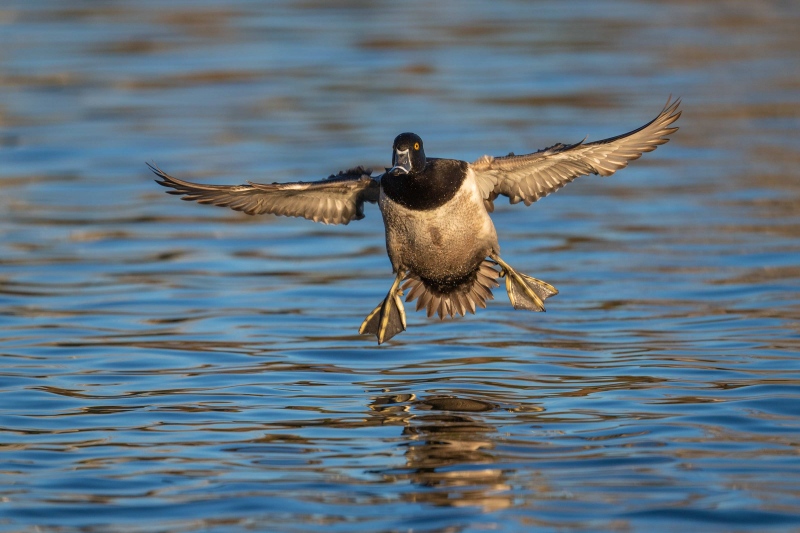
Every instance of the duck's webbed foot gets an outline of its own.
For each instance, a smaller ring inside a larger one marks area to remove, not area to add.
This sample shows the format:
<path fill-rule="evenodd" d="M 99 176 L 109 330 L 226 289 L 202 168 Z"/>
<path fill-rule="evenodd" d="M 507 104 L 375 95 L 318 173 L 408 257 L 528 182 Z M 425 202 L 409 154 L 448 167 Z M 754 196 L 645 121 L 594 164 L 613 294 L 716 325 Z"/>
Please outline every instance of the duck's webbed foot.
<path fill-rule="evenodd" d="M 545 311 L 544 300 L 551 296 L 558 294 L 558 290 L 550 284 L 535 278 L 519 273 L 502 260 L 497 254 L 489 256 L 502 268 L 501 277 L 505 277 L 506 289 L 511 303 L 514 308 L 535 311 Z"/>
<path fill-rule="evenodd" d="M 359 334 L 373 334 L 377 336 L 379 345 L 406 329 L 406 318 L 402 299 L 403 291 L 398 287 L 404 276 L 404 272 L 400 271 L 397 275 L 386 297 L 364 320 L 359 330 Z"/>

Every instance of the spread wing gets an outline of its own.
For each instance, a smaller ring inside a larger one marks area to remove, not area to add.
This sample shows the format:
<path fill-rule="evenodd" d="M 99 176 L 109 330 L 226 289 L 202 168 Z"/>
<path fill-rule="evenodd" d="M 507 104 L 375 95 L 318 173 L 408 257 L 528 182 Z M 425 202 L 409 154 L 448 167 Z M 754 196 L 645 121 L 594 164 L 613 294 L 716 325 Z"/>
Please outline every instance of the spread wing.
<path fill-rule="evenodd" d="M 500 195 L 508 196 L 512 205 L 521 201 L 528 205 L 559 189 L 579 176 L 593 174 L 608 176 L 628 165 L 629 161 L 637 159 L 645 152 L 649 152 L 669 140 L 667 136 L 677 131 L 678 127 L 670 127 L 682 114 L 678 110 L 680 99 L 672 103 L 670 98 L 658 116 L 650 122 L 639 128 L 619 136 L 589 143 L 581 142 L 569 145 L 558 144 L 531 154 L 517 156 L 512 154 L 502 157 L 483 156 L 471 164 L 489 211 L 493 211 L 493 201 Z"/>
<path fill-rule="evenodd" d="M 378 202 L 380 188 L 379 182 L 371 176 L 371 170 L 358 167 L 320 181 L 264 184 L 249 182 L 245 185 L 232 186 L 220 185 L 205 185 L 186 181 L 170 176 L 155 166 L 147 164 L 160 179 L 155 181 L 164 187 L 173 188 L 168 193 L 182 196 L 182 200 L 193 200 L 199 203 L 226 207 L 252 215 L 269 213 L 277 215 L 300 217 L 327 224 L 347 224 L 352 220 L 364 219 L 363 202 Z"/>

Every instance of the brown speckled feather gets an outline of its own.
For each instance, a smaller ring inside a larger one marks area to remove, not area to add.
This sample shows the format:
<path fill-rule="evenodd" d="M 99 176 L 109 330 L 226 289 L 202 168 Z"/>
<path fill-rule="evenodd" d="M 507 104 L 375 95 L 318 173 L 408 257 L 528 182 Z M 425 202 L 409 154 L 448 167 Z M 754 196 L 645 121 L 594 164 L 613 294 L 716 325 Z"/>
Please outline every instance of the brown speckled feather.
<path fill-rule="evenodd" d="M 661 112 L 655 119 L 641 127 L 622 135 L 589 143 L 580 142 L 572 145 L 558 144 L 531 154 L 499 157 L 483 156 L 471 164 L 489 211 L 493 211 L 493 201 L 500 195 L 508 196 L 512 205 L 521 201 L 528 205 L 559 189 L 579 176 L 593 174 L 608 176 L 627 166 L 629 162 L 669 141 L 667 136 L 677 131 L 678 127 L 670 127 L 680 116 L 679 99 L 672 103 L 670 98 Z"/>
<path fill-rule="evenodd" d="M 162 179 L 156 182 L 163 186 L 172 188 L 171 194 L 181 195 L 183 200 L 191 200 L 199 203 L 227 207 L 253 215 L 269 213 L 279 215 L 300 217 L 327 224 L 345 224 L 364 217 L 363 202 L 377 203 L 380 191 L 379 182 L 370 175 L 372 171 L 358 167 L 320 181 L 265 184 L 249 182 L 245 185 L 232 186 L 199 184 L 172 177 L 153 165 L 148 165 L 152 171 Z"/>

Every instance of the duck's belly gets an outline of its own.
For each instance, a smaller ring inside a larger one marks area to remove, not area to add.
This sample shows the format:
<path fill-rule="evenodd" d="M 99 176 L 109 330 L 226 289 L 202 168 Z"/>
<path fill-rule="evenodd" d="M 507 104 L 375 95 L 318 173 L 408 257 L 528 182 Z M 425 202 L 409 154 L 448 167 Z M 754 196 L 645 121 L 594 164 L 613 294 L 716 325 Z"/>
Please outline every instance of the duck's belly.
<path fill-rule="evenodd" d="M 478 268 L 483 259 L 493 252 L 499 252 L 495 228 L 484 206 L 474 179 L 470 174 L 452 200 L 432 210 L 413 210 L 396 203 L 382 193 L 379 204 L 385 221 L 387 250 L 395 270 L 410 270 L 422 278 L 437 281 L 461 278 L 470 274 Z"/>

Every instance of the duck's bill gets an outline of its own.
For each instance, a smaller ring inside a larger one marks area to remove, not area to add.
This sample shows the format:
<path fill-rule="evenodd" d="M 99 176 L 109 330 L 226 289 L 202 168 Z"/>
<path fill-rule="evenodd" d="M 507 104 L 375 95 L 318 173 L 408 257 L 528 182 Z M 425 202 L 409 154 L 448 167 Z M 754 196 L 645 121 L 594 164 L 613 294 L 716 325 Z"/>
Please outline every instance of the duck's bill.
<path fill-rule="evenodd" d="M 396 170 L 405 173 L 409 173 L 411 170 L 411 165 L 409 153 L 409 150 L 400 151 L 395 149 L 395 153 L 393 159 L 393 166 L 389 171 L 392 172 Z"/>

